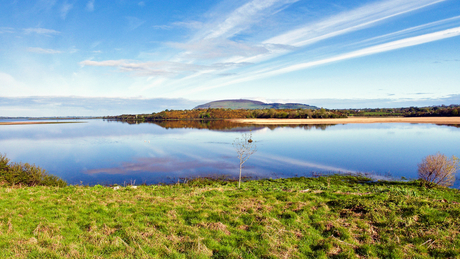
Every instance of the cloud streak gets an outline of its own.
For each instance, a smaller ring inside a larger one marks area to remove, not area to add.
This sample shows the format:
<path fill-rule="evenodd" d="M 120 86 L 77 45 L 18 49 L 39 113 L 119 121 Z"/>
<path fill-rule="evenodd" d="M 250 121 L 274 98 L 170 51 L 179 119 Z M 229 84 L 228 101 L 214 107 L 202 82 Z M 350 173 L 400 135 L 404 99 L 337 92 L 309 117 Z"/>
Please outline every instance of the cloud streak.
<path fill-rule="evenodd" d="M 340 55 L 334 57 L 321 60 L 292 65 L 282 69 L 265 74 L 269 76 L 278 74 L 282 74 L 291 72 L 316 66 L 339 61 L 371 55 L 375 54 L 399 49 L 414 46 L 431 42 L 459 36 L 460 34 L 460 26 L 455 28 L 441 31 L 395 41 L 370 47 Z"/>
<path fill-rule="evenodd" d="M 272 77 L 310 68 L 419 45 L 459 36 L 459 16 L 436 21 L 424 19 L 428 23 L 420 25 L 409 23 L 407 18 L 451 0 L 395 0 L 363 1 L 365 4 L 318 19 L 313 17 L 326 11 L 320 10 L 309 18 L 303 18 L 309 22 L 298 23 L 298 27 L 293 27 L 291 21 L 275 29 L 278 17 L 274 17 L 280 12 L 299 5 L 306 5 L 295 0 L 250 0 L 232 8 L 213 9 L 201 16 L 200 22 L 195 19 L 169 22 L 165 25 L 148 26 L 169 31 L 155 32 L 167 36 L 177 28 L 187 28 L 191 31 L 181 30 L 183 41 L 173 41 L 153 42 L 159 51 L 144 50 L 136 59 L 111 59 L 95 61 L 91 58 L 80 62 L 80 65 L 90 67 L 111 67 L 122 73 L 137 77 L 144 77 L 144 84 L 139 83 L 134 87 L 144 94 L 148 94 L 155 87 L 155 93 L 164 96 L 187 96 L 208 90 L 226 87 L 230 93 L 230 87 L 246 82 Z M 145 29 L 144 21 L 132 16 L 126 17 L 130 30 Z M 264 21 L 268 22 L 266 30 L 256 31 L 262 27 Z M 389 23 L 404 22 L 394 26 Z M 405 28 L 408 23 L 413 27 Z M 147 61 L 153 57 L 156 61 Z"/>
<path fill-rule="evenodd" d="M 215 63 L 211 65 L 203 65 L 189 64 L 177 62 L 168 61 L 150 62 L 141 62 L 125 60 L 116 60 L 98 61 L 86 60 L 79 63 L 83 66 L 115 67 L 118 68 L 119 72 L 128 72 L 132 73 L 136 76 L 175 76 L 187 72 L 210 71 L 214 71 L 226 69 L 233 67 L 239 67 L 237 66 L 248 65 L 245 63 Z"/>
<path fill-rule="evenodd" d="M 62 51 L 51 49 L 45 49 L 37 47 L 30 47 L 26 49 L 29 52 L 43 54 L 58 54 L 62 53 Z"/>
<path fill-rule="evenodd" d="M 134 30 L 141 26 L 141 25 L 145 23 L 146 22 L 136 17 L 128 16 L 124 18 L 126 19 L 128 23 L 128 27 L 130 30 Z"/>
<path fill-rule="evenodd" d="M 223 37 L 227 38 L 231 37 L 240 32 L 248 28 L 252 24 L 263 17 L 267 13 L 274 12 L 274 9 L 280 8 L 284 5 L 288 5 L 298 1 L 299 0 L 253 0 L 243 5 L 232 12 L 224 19 L 224 21 L 219 23 L 206 33 L 204 40 L 209 39 Z"/>
<path fill-rule="evenodd" d="M 65 20 L 67 16 L 67 15 L 72 8 L 73 8 L 73 4 L 68 4 L 70 3 L 65 2 L 62 6 L 60 10 L 60 14 L 61 18 Z"/>
<path fill-rule="evenodd" d="M 94 10 L 94 6 L 95 0 L 91 0 L 87 2 L 86 6 L 86 10 L 90 12 L 93 12 Z"/>
<path fill-rule="evenodd" d="M 195 101 L 178 98 L 121 98 L 99 97 L 81 97 L 77 96 L 69 97 L 47 96 L 17 97 L 0 97 L 0 116 L 88 116 L 117 115 L 130 113 L 134 114 L 158 112 L 167 109 L 190 109 L 198 105 L 203 103 L 203 101 Z M 4 73 L 0 73 L 0 83 L 7 83 L 9 82 L 16 83 L 12 77 Z"/>
<path fill-rule="evenodd" d="M 435 4 L 445 1 L 446 0 L 407 0 L 405 1 L 395 0 L 389 1 L 380 1 L 376 3 L 367 5 L 350 11 L 346 11 L 320 21 L 305 25 L 299 28 L 266 40 L 265 43 L 291 45 L 299 47 L 314 43 L 318 41 L 370 27 L 379 22 Z"/>
<path fill-rule="evenodd" d="M 301 70 L 332 63 L 376 54 L 399 49 L 423 44 L 449 38 L 460 36 L 460 27 L 454 28 L 432 33 L 403 39 L 382 44 L 342 54 L 328 58 L 281 67 L 276 66 L 276 67 L 262 69 L 248 73 L 244 76 L 239 75 L 239 78 L 231 81 L 227 81 L 220 84 L 213 84 L 210 86 L 204 86 L 193 89 L 189 92 L 195 92 L 207 90 L 254 80 L 288 73 Z"/>
<path fill-rule="evenodd" d="M 0 34 L 7 33 L 13 33 L 16 31 L 12 28 L 8 27 L 0 27 Z"/>
<path fill-rule="evenodd" d="M 42 28 L 27 28 L 22 30 L 25 32 L 23 33 L 28 34 L 32 34 L 32 33 L 45 35 L 49 36 L 50 35 L 55 35 L 60 34 L 60 32 L 55 30 Z"/>

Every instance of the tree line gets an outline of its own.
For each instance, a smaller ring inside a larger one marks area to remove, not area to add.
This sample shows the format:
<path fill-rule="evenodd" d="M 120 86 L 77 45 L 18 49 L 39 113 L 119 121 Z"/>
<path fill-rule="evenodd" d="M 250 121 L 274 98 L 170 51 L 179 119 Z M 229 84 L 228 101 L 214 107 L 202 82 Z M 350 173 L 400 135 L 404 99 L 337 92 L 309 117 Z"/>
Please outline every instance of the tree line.
<path fill-rule="evenodd" d="M 149 114 L 136 114 L 138 115 L 127 114 L 116 116 L 107 116 L 103 119 L 124 121 L 131 122 L 142 122 L 172 120 L 208 120 L 231 119 L 254 118 L 300 119 L 331 118 L 347 118 L 353 116 L 386 117 L 398 116 L 407 117 L 436 117 L 459 116 L 460 110 L 460 105 L 454 105 L 446 106 L 421 107 L 389 108 L 344 109 L 272 109 L 239 109 L 213 108 L 185 110 L 165 110 L 160 112 Z"/>
<path fill-rule="evenodd" d="M 392 116 L 415 117 L 442 117 L 459 116 L 460 110 L 460 105 L 453 105 L 447 106 L 443 105 L 441 106 L 419 107 L 390 108 L 383 108 L 361 109 L 355 109 L 339 110 L 349 116 L 383 116 L 387 117 Z"/>
<path fill-rule="evenodd" d="M 168 120 L 205 120 L 228 119 L 257 118 L 302 118 L 306 119 L 313 118 L 346 118 L 347 116 L 342 112 L 334 110 L 328 110 L 323 108 L 314 110 L 310 109 L 259 109 L 257 110 L 243 109 L 207 108 L 209 109 L 177 110 L 165 110 L 158 113 L 131 115 L 107 116 L 103 119 L 127 121 L 138 121 L 142 122 Z"/>

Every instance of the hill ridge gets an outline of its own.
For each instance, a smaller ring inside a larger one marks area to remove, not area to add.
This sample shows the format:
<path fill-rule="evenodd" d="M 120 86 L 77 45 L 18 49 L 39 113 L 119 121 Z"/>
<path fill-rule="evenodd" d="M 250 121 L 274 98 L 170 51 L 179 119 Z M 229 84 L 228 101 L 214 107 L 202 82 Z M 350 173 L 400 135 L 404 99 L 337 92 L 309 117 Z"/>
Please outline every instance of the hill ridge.
<path fill-rule="evenodd" d="M 266 103 L 259 101 L 244 99 L 228 99 L 224 100 L 221 100 L 209 102 L 201 105 L 196 106 L 194 109 L 220 108 L 241 109 L 268 109 L 272 108 L 277 109 L 318 109 L 318 107 L 306 104 L 296 103 Z"/>

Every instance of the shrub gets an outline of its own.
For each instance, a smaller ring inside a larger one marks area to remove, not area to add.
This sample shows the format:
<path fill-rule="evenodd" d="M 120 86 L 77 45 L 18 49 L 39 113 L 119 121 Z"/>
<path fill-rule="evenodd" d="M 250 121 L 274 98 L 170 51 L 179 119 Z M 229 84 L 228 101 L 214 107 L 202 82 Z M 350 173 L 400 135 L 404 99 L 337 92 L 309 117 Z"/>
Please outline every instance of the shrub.
<path fill-rule="evenodd" d="M 418 165 L 418 175 L 421 180 L 426 183 L 430 186 L 439 185 L 445 186 L 447 187 L 452 186 L 455 180 L 455 174 L 458 168 L 459 163 L 459 159 L 453 155 L 450 159 L 443 154 L 438 153 L 435 155 L 429 155 L 423 159 L 421 164 Z"/>
<path fill-rule="evenodd" d="M 6 182 L 12 185 L 16 185 L 19 184 L 29 186 L 57 186 L 62 187 L 67 186 L 67 182 L 58 177 L 53 175 L 49 175 L 46 171 L 37 166 L 26 163 L 9 163 L 10 160 L 4 155 L 0 155 L 0 182 Z"/>

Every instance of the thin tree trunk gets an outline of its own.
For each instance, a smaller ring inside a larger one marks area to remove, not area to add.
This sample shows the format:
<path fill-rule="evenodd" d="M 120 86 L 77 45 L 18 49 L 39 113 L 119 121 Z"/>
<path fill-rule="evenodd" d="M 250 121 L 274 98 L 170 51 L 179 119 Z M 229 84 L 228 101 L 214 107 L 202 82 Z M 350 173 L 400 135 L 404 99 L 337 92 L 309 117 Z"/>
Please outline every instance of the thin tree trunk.
<path fill-rule="evenodd" d="M 240 164 L 240 170 L 239 177 L 239 181 L 238 188 L 240 188 L 241 182 L 241 178 L 242 164 Z"/>

